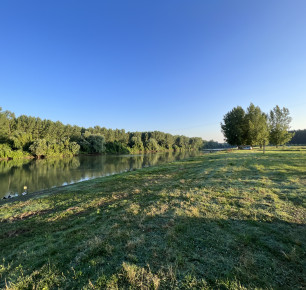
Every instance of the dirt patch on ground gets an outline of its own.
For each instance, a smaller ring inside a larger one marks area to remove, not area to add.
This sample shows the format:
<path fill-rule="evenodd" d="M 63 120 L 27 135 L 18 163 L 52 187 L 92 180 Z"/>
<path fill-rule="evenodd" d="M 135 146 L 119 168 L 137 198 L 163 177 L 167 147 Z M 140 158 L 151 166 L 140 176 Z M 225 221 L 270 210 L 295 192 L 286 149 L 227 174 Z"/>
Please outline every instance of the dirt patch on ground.
<path fill-rule="evenodd" d="M 31 211 L 25 212 L 19 215 L 11 217 L 9 220 L 9 222 L 11 222 L 19 220 L 24 220 L 29 218 L 35 216 L 46 214 L 52 212 L 52 209 L 48 209 L 44 210 L 36 211 Z"/>

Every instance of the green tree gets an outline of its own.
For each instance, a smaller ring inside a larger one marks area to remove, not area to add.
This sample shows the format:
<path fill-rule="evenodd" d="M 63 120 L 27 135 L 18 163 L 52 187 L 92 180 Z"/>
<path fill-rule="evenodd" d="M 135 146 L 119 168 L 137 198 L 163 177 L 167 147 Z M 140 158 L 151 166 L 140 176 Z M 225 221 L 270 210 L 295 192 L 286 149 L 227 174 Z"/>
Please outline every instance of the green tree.
<path fill-rule="evenodd" d="M 294 134 L 293 138 L 290 140 L 289 144 L 301 145 L 305 145 L 306 143 L 306 129 L 302 129 L 304 130 L 294 130 L 290 132 Z"/>
<path fill-rule="evenodd" d="M 78 154 L 80 149 L 80 145 L 75 142 L 70 142 L 69 147 L 69 151 L 73 154 L 71 155 L 76 155 Z"/>
<path fill-rule="evenodd" d="M 12 112 L 8 111 L 2 111 L 2 109 L 0 106 L 0 142 L 1 142 L 5 143 L 10 137 L 12 133 L 13 129 L 13 125 L 15 118 L 15 116 Z"/>
<path fill-rule="evenodd" d="M 0 159 L 3 158 L 9 158 L 11 156 L 12 152 L 12 151 L 11 147 L 7 144 L 0 144 Z"/>
<path fill-rule="evenodd" d="M 145 146 L 145 147 L 147 151 L 157 151 L 159 150 L 159 146 L 156 139 L 152 138 L 149 138 L 148 142 L 147 140 Z"/>
<path fill-rule="evenodd" d="M 32 134 L 28 132 L 14 131 L 11 136 L 10 139 L 13 145 L 13 148 L 18 149 L 24 150 L 28 150 L 33 140 L 32 135 Z"/>
<path fill-rule="evenodd" d="M 251 103 L 249 107 L 247 108 L 247 112 L 245 116 L 245 121 L 247 128 L 247 143 L 252 146 L 259 145 L 265 149 L 265 145 L 267 145 L 269 140 L 269 132 L 266 113 L 265 115 L 259 107 Z"/>
<path fill-rule="evenodd" d="M 283 106 L 282 110 L 278 105 L 272 109 L 270 112 L 269 116 L 270 138 L 270 143 L 276 146 L 277 147 L 280 145 L 284 144 L 292 139 L 293 135 L 293 133 L 289 133 L 288 131 L 290 128 L 290 123 L 292 119 L 289 115 L 290 115 L 289 110 Z"/>
<path fill-rule="evenodd" d="M 144 150 L 144 148 L 143 143 L 141 139 L 141 135 L 137 134 L 136 136 L 131 137 L 130 142 L 129 141 L 131 150 L 132 153 L 143 152 Z M 136 133 L 138 133 L 137 131 Z"/>
<path fill-rule="evenodd" d="M 236 145 L 238 146 L 245 145 L 247 141 L 247 126 L 245 120 L 245 112 L 242 107 L 238 106 L 234 108 L 224 116 L 223 121 L 225 123 L 221 123 L 221 131 L 223 132 L 226 142 L 230 144 L 231 145 Z"/>
<path fill-rule="evenodd" d="M 203 147 L 203 142 L 202 138 L 196 137 L 192 137 L 194 138 L 190 138 L 189 141 L 189 145 L 190 149 L 193 149 L 198 150 Z"/>
<path fill-rule="evenodd" d="M 99 135 L 91 135 L 86 138 L 87 142 L 89 142 L 90 146 L 90 153 L 104 153 L 105 151 L 105 140 L 103 136 Z"/>
<path fill-rule="evenodd" d="M 32 154 L 38 158 L 41 158 L 42 156 L 46 156 L 48 149 L 47 141 L 44 139 L 39 139 L 35 141 L 34 141 L 32 145 L 31 145 L 29 149 Z"/>
<path fill-rule="evenodd" d="M 86 130 L 82 135 L 80 140 L 78 142 L 81 148 L 82 152 L 93 154 L 98 153 L 98 154 L 106 152 L 105 151 L 105 137 L 99 134 L 91 134 L 89 130 Z"/>

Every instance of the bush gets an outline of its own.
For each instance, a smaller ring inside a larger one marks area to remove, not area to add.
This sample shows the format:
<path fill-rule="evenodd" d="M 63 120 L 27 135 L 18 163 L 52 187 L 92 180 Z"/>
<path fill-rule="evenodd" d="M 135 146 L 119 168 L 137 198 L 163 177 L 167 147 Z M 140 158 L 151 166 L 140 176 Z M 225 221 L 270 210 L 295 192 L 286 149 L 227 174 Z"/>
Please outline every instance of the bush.
<path fill-rule="evenodd" d="M 9 158 L 9 156 L 11 156 L 12 151 L 11 147 L 7 144 L 0 144 L 0 158 Z"/>
<path fill-rule="evenodd" d="M 128 149 L 127 145 L 123 144 L 120 142 L 115 141 L 113 142 L 107 142 L 106 145 L 106 153 L 117 154 L 126 154 L 130 153 L 129 148 Z"/>
<path fill-rule="evenodd" d="M 78 154 L 80 147 L 76 142 L 70 142 L 68 137 L 63 139 L 59 141 L 53 140 L 48 141 L 44 139 L 39 139 L 33 142 L 33 144 L 29 147 L 31 153 L 35 156 L 39 158 L 44 157 L 67 156 L 72 156 Z"/>
<path fill-rule="evenodd" d="M 5 158 L 12 159 L 18 159 L 30 156 L 28 153 L 21 150 L 12 150 L 12 148 L 7 144 L 0 144 L 0 159 L 7 159 Z"/>

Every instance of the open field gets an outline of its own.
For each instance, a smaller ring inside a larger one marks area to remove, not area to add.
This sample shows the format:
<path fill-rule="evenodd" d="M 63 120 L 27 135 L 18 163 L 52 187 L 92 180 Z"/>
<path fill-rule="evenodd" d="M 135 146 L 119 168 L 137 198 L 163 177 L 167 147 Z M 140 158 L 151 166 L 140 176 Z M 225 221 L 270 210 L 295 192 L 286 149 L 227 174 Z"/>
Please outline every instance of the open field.
<path fill-rule="evenodd" d="M 266 154 L 255 151 L 220 152 L 192 158 L 187 160 L 97 179 L 22 197 L 0 202 L 0 288 L 17 289 L 50 289 L 54 288 L 71 289 L 115 289 L 119 288 L 144 289 L 217 289 L 271 288 L 300 289 L 305 288 L 306 216 L 305 204 L 306 184 L 306 150 L 293 148 L 289 150 L 267 150 Z"/>

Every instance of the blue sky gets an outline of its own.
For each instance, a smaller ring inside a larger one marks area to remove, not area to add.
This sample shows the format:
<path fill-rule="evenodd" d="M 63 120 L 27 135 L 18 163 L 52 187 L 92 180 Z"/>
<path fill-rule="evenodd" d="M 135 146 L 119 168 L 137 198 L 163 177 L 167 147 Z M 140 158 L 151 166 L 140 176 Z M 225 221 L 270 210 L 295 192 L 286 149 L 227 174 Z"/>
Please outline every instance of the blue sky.
<path fill-rule="evenodd" d="M 33 1 L 1 0 L 0 5 L 0 106 L 5 110 L 13 111 L 17 116 L 24 114 L 87 127 L 97 125 L 129 131 L 147 131 L 158 130 L 174 134 L 181 134 L 223 141 L 220 124 L 224 115 L 234 107 L 239 105 L 245 108 L 252 102 L 267 113 L 276 105 L 289 108 L 293 120 L 291 125 L 292 129 L 305 129 L 306 123 L 306 0 L 246 1 L 179 1 L 118 1 Z"/>

